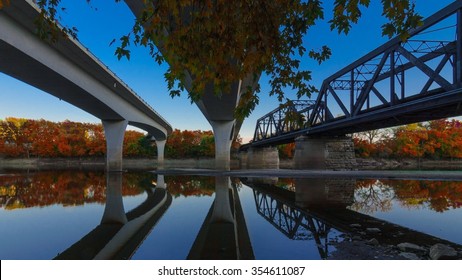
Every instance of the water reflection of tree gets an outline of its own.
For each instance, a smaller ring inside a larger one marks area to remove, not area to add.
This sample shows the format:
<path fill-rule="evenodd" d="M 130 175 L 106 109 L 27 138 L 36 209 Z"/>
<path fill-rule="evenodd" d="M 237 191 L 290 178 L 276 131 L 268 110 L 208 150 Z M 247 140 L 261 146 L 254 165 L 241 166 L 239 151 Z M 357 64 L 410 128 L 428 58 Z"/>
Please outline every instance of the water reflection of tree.
<path fill-rule="evenodd" d="M 284 189 L 295 192 L 295 178 L 278 178 L 277 186 Z"/>
<path fill-rule="evenodd" d="M 430 181 L 408 180 L 396 181 L 398 180 L 384 180 L 383 182 L 392 187 L 395 191 L 397 198 L 403 206 L 410 208 L 428 208 L 438 212 L 443 212 L 452 209 L 460 208 L 462 205 L 462 182 L 442 181 Z"/>
<path fill-rule="evenodd" d="M 438 181 L 408 180 L 358 180 L 355 192 L 355 202 L 350 207 L 351 209 L 367 213 L 372 213 L 378 211 L 387 211 L 391 210 L 391 204 L 393 200 L 400 204 L 403 207 L 410 209 L 418 209 L 427 208 L 439 212 L 443 212 L 452 209 L 460 208 L 462 205 L 462 182 Z"/>
<path fill-rule="evenodd" d="M 197 176 L 166 176 L 165 181 L 168 191 L 173 197 L 186 196 L 211 196 L 215 191 L 215 177 Z"/>
<path fill-rule="evenodd" d="M 19 174 L 11 176 L 0 176 L 0 207 L 9 210 L 20 208 L 41 207 L 58 204 L 65 206 L 83 205 L 85 203 L 105 203 L 106 197 L 106 175 L 102 172 L 52 171 L 27 174 Z M 143 192 L 143 182 L 147 183 L 152 181 L 152 174 L 146 173 L 125 173 L 123 179 L 122 195 L 127 196 L 137 195 Z"/>
<path fill-rule="evenodd" d="M 375 180 L 358 180 L 355 191 L 355 201 L 349 208 L 356 211 L 360 211 L 366 213 L 373 213 L 379 211 L 385 212 L 391 210 L 392 206 L 392 201 L 395 196 L 393 189 L 387 185 L 383 184 L 381 181 Z"/>

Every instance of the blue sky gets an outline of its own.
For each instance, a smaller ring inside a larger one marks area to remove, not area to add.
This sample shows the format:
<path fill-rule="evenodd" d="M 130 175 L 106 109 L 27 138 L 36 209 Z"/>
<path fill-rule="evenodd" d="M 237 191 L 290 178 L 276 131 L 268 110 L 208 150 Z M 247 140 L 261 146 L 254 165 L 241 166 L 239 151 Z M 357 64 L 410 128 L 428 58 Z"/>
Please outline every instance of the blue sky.
<path fill-rule="evenodd" d="M 63 22 L 79 29 L 79 40 L 83 44 L 158 112 L 176 129 L 203 130 L 211 130 L 210 126 L 197 107 L 188 100 L 186 94 L 172 99 L 168 94 L 167 88 L 163 75 L 167 66 L 160 66 L 151 59 L 146 49 L 133 47 L 130 60 L 118 60 L 114 54 L 116 44 L 110 46 L 110 42 L 129 32 L 134 20 L 133 16 L 123 2 L 119 3 L 106 0 L 92 0 L 90 6 L 83 0 L 61 0 L 67 9 L 63 17 Z M 347 36 L 330 31 L 327 21 L 331 18 L 332 1 L 325 1 L 325 21 L 319 23 L 306 35 L 305 44 L 307 49 L 320 48 L 323 44 L 331 47 L 333 54 L 330 60 L 320 65 L 308 59 L 303 60 L 302 67 L 313 71 L 313 85 L 320 87 L 322 80 L 389 40 L 381 36 L 380 27 L 385 21 L 381 15 L 380 1 L 373 0 L 369 9 L 363 11 L 363 17 Z M 67 103 L 1 73 L 0 74 L 0 119 L 10 116 L 37 119 L 41 118 L 54 121 L 68 120 L 95 123 L 101 122 L 91 115 Z M 263 76 L 261 82 L 260 104 L 249 118 L 245 120 L 240 133 L 245 143 L 251 138 L 258 118 L 278 106 L 276 97 L 268 97 L 268 78 Z M 448 0 L 416 0 L 416 9 L 425 18 L 454 1 Z M 288 90 L 287 96 L 290 98 L 296 96 Z"/>

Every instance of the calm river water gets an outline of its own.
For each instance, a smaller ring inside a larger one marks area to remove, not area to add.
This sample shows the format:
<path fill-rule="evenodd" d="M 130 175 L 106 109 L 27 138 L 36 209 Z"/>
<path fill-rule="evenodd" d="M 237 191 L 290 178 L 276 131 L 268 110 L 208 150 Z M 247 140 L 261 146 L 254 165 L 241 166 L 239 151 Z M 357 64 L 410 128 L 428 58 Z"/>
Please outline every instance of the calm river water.
<path fill-rule="evenodd" d="M 107 175 L 100 172 L 60 171 L 17 173 L 4 172 L 0 174 L 0 259 L 109 258 L 154 259 L 240 258 L 253 259 L 328 259 L 344 247 L 338 245 L 352 240 L 376 238 L 382 245 L 410 241 L 405 238 L 410 236 L 414 242 L 424 247 L 441 241 L 456 247 L 462 245 L 462 182 L 440 181 L 333 179 L 242 178 L 195 176 L 166 176 L 145 172 Z"/>

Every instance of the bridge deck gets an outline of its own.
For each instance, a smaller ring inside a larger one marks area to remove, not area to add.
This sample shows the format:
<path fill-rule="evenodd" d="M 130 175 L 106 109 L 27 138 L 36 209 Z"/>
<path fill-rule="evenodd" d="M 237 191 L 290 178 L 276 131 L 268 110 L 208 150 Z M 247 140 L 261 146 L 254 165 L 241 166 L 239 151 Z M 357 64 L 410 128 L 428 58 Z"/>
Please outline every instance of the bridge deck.
<path fill-rule="evenodd" d="M 53 43 L 40 40 L 35 33 L 37 28 L 34 22 L 39 14 L 39 10 L 31 0 L 17 0 L 0 10 L 0 71 L 6 74 L 40 89 L 74 105 L 103 120 L 128 120 L 130 124 L 134 125 L 146 130 L 159 140 L 165 139 L 172 131 L 171 125 L 148 104 L 135 93 L 131 88 L 112 72 L 86 48 L 73 38 L 62 38 Z"/>

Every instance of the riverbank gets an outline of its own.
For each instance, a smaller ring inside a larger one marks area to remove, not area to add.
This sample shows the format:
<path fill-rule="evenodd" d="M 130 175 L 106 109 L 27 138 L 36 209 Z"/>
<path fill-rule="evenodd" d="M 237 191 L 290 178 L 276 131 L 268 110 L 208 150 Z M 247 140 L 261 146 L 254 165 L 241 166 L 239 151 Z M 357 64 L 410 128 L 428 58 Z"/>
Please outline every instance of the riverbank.
<path fill-rule="evenodd" d="M 90 170 L 104 170 L 105 166 L 105 158 L 99 158 L 0 158 L 0 169 L 9 170 L 48 170 L 67 169 Z M 355 169 L 360 171 L 395 170 L 407 170 L 411 171 L 420 170 L 440 170 L 453 171 L 462 170 L 462 160 L 426 160 L 410 159 L 396 160 L 388 159 L 356 158 L 357 165 Z M 199 159 L 164 159 L 163 169 L 189 168 L 198 169 L 214 169 L 215 163 L 214 158 L 203 158 Z M 156 159 L 140 158 L 123 158 L 123 168 L 127 170 L 153 170 L 158 168 L 158 164 Z M 280 169 L 294 170 L 292 160 L 280 160 L 279 165 Z M 234 170 L 240 169 L 240 161 L 235 159 L 231 161 L 231 169 Z"/>
<path fill-rule="evenodd" d="M 70 169 L 83 170 L 105 170 L 105 158 L 28 158 L 0 158 L 0 170 L 49 170 Z M 213 158 L 208 159 L 165 159 L 162 167 L 168 169 L 173 168 L 198 168 L 213 169 L 215 162 Z M 158 168 L 158 164 L 156 159 L 138 158 L 125 158 L 123 161 L 123 169 L 136 171 L 139 170 L 153 170 Z M 238 168 L 239 164 L 237 161 L 232 161 L 232 169 Z"/>
<path fill-rule="evenodd" d="M 356 158 L 356 164 L 355 169 L 360 170 L 462 170 L 462 160 L 439 160 L 417 159 L 402 159 L 398 160 L 394 159 L 366 158 Z M 283 169 L 293 169 L 293 160 L 280 160 L 279 167 Z"/>
<path fill-rule="evenodd" d="M 391 159 L 357 158 L 356 161 L 358 170 L 462 170 L 462 160 L 439 160 L 417 159 L 405 159 L 397 160 Z"/>

